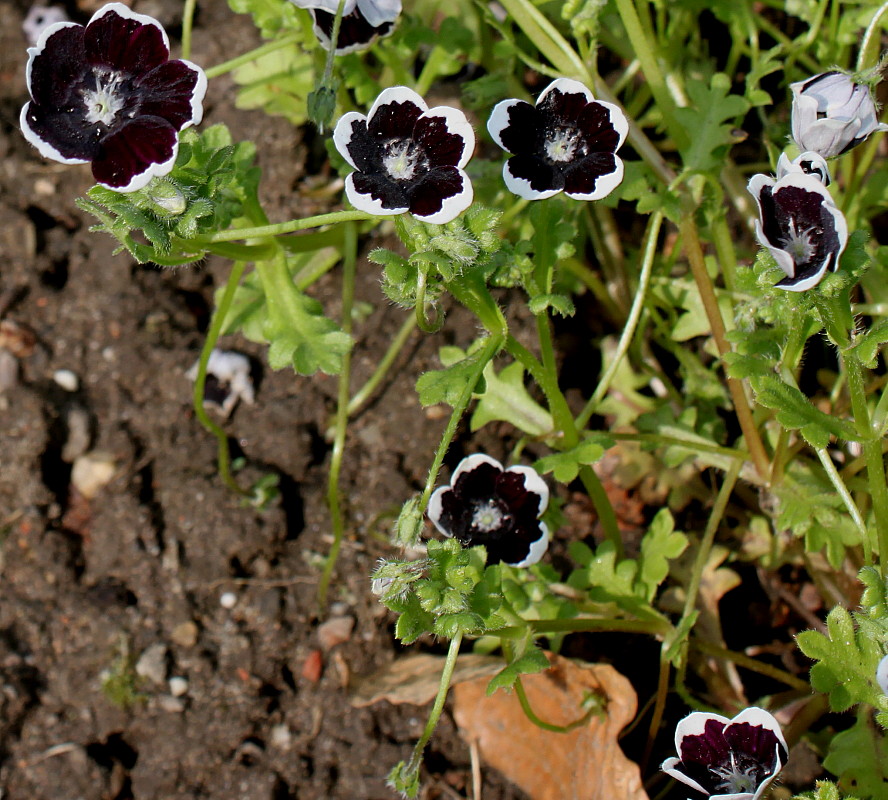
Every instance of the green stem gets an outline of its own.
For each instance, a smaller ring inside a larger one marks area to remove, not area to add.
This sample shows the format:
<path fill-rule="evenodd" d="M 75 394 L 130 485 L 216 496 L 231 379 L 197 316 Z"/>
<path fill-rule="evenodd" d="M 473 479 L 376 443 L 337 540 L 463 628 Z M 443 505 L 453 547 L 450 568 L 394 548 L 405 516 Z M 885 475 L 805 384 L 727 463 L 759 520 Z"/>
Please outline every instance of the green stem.
<path fill-rule="evenodd" d="M 377 217 L 361 211 L 353 210 L 343 210 L 280 223 L 270 224 L 246 228 L 234 228 L 209 234 L 196 236 L 188 241 L 199 247 L 220 242 L 225 242 L 276 236 L 342 222 L 370 220 Z"/>
<path fill-rule="evenodd" d="M 730 661 L 740 667 L 774 679 L 794 689 L 808 693 L 811 689 L 810 684 L 786 671 L 755 659 L 743 653 L 733 651 L 715 644 L 694 637 L 689 643 L 692 648 L 704 654 L 721 660 Z"/>
<path fill-rule="evenodd" d="M 336 12 L 334 18 L 330 38 L 330 43 L 326 58 L 322 85 L 329 86 L 331 81 L 335 52 L 338 42 L 345 2 L 345 0 L 339 0 Z"/>
<path fill-rule="evenodd" d="M 617 441 L 630 441 L 652 443 L 663 447 L 676 446 L 702 453 L 708 453 L 742 461 L 750 459 L 748 452 L 738 449 L 723 447 L 707 443 L 650 433 L 608 432 L 608 436 Z"/>
<path fill-rule="evenodd" d="M 440 718 L 449 689 L 462 640 L 462 633 L 458 632 L 450 641 L 448 652 L 442 671 L 438 691 L 424 731 L 415 746 L 410 760 L 405 770 L 406 774 L 414 774 L 419 770 L 423 752 Z"/>
<path fill-rule="evenodd" d="M 196 7 L 196 0 L 185 0 L 183 11 L 182 26 L 181 49 L 181 57 L 184 59 L 189 59 L 191 54 L 191 45 L 193 25 L 193 20 Z"/>
<path fill-rule="evenodd" d="M 835 467 L 826 449 L 816 448 L 816 452 L 826 473 L 837 492 L 842 499 L 860 533 L 865 559 L 868 564 L 872 564 L 872 546 L 868 532 L 860 513 L 844 482 Z"/>
<path fill-rule="evenodd" d="M 528 620 L 527 623 L 535 633 L 543 634 L 552 633 L 595 632 L 619 632 L 651 635 L 663 638 L 674 630 L 667 620 L 648 620 L 580 617 L 571 619 L 537 620 Z M 523 632 L 524 628 L 504 628 L 496 631 L 496 635 L 507 638 L 510 634 Z"/>
<path fill-rule="evenodd" d="M 644 306 L 663 216 L 661 212 L 656 212 L 650 219 L 645 237 L 644 251 L 638 286 L 628 318 L 613 358 L 601 379 L 593 394 L 576 420 L 577 429 L 583 430 L 608 390 L 629 348 Z"/>
<path fill-rule="evenodd" d="M 544 730 L 556 733 L 568 733 L 587 724 L 593 716 L 601 711 L 600 706 L 594 705 L 581 717 L 564 725 L 558 725 L 544 721 L 534 711 L 528 699 L 520 677 L 518 677 L 514 685 L 516 695 L 527 719 L 536 726 Z"/>
<path fill-rule="evenodd" d="M 201 423 L 217 440 L 217 458 L 219 475 L 224 484 L 233 492 L 242 496 L 249 496 L 249 492 L 241 488 L 233 477 L 230 468 L 230 457 L 227 433 L 210 418 L 204 406 L 204 390 L 207 373 L 207 367 L 210 356 L 218 341 L 236 291 L 244 272 L 246 262 L 235 262 L 232 266 L 222 297 L 214 314 L 200 357 L 193 390 L 193 407 L 196 416 Z"/>
<path fill-rule="evenodd" d="M 322 611 L 326 606 L 329 586 L 341 546 L 344 533 L 344 518 L 342 510 L 339 483 L 347 429 L 350 382 L 351 350 L 343 356 L 339 378 L 334 440 L 328 477 L 327 503 L 330 510 L 333 535 L 333 542 L 325 561 L 318 589 L 318 602 Z M 357 254 L 357 230 L 354 223 L 346 223 L 343 256 L 342 313 L 341 327 L 343 332 L 350 335 L 352 330 L 352 311 L 354 303 Z"/>
<path fill-rule="evenodd" d="M 407 315 L 400 329 L 370 378 L 366 382 L 353 396 L 348 405 L 348 416 L 353 416 L 362 408 L 385 377 L 393 363 L 417 326 L 414 315 Z"/>
<path fill-rule="evenodd" d="M 434 45 L 417 80 L 415 90 L 420 96 L 424 96 L 429 90 L 437 77 L 441 68 L 445 65 L 450 58 L 450 54 L 444 48 L 439 45 Z"/>
<path fill-rule="evenodd" d="M 453 410 L 438 447 L 431 467 L 429 472 L 419 508 L 420 512 L 424 512 L 437 481 L 438 473 L 455 434 L 458 426 L 472 397 L 476 386 L 487 364 L 501 348 L 505 338 L 501 332 L 489 336 L 482 350 L 477 364 L 466 386 L 454 405 Z"/>
<path fill-rule="evenodd" d="M 230 72 L 263 56 L 301 41 L 302 37 L 301 32 L 284 36 L 205 70 L 207 79 L 212 79 Z"/>
<path fill-rule="evenodd" d="M 873 543 L 873 551 L 878 547 L 880 566 L 883 577 L 888 577 L 888 490 L 880 440 L 874 436 L 867 404 L 863 372 L 863 367 L 854 351 L 846 350 L 842 353 L 848 379 L 848 385 L 856 426 L 861 437 L 867 468 L 867 475 L 873 507 L 873 514 L 876 527 L 877 541 Z"/>
<path fill-rule="evenodd" d="M 883 15 L 888 9 L 888 2 L 884 2 L 875 13 L 867 28 L 861 41 L 856 68 L 857 72 L 861 72 L 866 68 L 865 64 L 871 64 L 876 65 L 880 44 L 879 38 L 875 34 Z"/>

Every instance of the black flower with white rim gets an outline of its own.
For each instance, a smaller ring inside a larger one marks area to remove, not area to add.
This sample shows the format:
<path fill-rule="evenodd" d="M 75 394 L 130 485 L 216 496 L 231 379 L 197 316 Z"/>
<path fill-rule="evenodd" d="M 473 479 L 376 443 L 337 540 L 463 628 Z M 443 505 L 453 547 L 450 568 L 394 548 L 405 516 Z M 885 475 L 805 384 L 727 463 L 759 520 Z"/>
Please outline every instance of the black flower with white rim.
<path fill-rule="evenodd" d="M 169 60 L 169 42 L 163 27 L 153 18 L 135 13 L 120 3 L 110 3 L 96 12 L 85 26 L 69 22 L 60 22 L 45 29 L 34 47 L 28 49 L 27 80 L 31 99 L 22 109 L 20 121 L 23 134 L 43 156 L 67 164 L 91 163 L 96 182 L 115 191 L 130 192 L 146 186 L 153 177 L 168 174 L 173 168 L 178 150 L 178 132 L 201 121 L 207 82 L 203 69 L 185 60 Z"/>
<path fill-rule="evenodd" d="M 825 158 L 835 157 L 860 144 L 873 133 L 879 131 L 888 131 L 888 124 L 879 122 L 877 109 L 869 86 L 854 82 L 848 75 L 834 71 L 830 71 L 790 85 L 793 95 L 791 117 L 792 137 L 801 150 L 813 151 Z"/>
<path fill-rule="evenodd" d="M 548 505 L 549 492 L 545 481 L 530 467 L 519 465 L 504 469 L 500 462 L 484 454 L 475 454 L 463 459 L 452 476 L 450 486 L 438 488 L 431 496 L 427 511 L 428 516 L 441 533 L 454 538 L 465 547 L 485 545 L 488 564 L 503 562 L 511 566 L 526 567 L 538 562 L 548 547 L 548 528 L 539 518 Z"/>
<path fill-rule="evenodd" d="M 786 762 L 788 754 L 786 743 L 777 720 L 768 711 L 752 706 L 731 719 L 715 714 L 696 712 L 690 714 L 678 723 L 675 734 L 675 746 L 679 755 L 663 762 L 661 769 L 674 778 L 708 797 L 735 800 L 758 800 Z"/>
<path fill-rule="evenodd" d="M 589 89 L 578 81 L 563 78 L 553 81 L 540 95 L 535 106 L 518 99 L 505 100 L 495 106 L 487 124 L 491 136 L 500 147 L 514 155 L 504 163 L 503 174 L 507 189 L 525 199 L 544 199 L 563 191 L 569 196 L 579 200 L 599 200 L 619 185 L 623 177 L 623 161 L 615 154 L 625 140 L 628 130 L 628 119 L 616 105 L 594 99 Z"/>
<path fill-rule="evenodd" d="M 785 174 L 777 180 L 767 175 L 754 175 L 749 182 L 748 189 L 755 199 L 758 206 L 760 218 L 755 221 L 756 238 L 771 253 L 777 264 L 787 276 L 775 285 L 785 290 L 800 292 L 813 288 L 822 280 L 828 269 L 834 272 L 838 269 L 840 256 L 847 244 L 848 234 L 846 220 L 818 176 L 800 171 Z"/>
<path fill-rule="evenodd" d="M 391 33 L 402 8 L 402 0 L 345 0 L 335 53 L 339 55 L 365 49 L 378 39 Z M 339 4 L 338 0 L 291 0 L 296 6 L 310 10 L 313 21 L 313 30 L 325 48 L 329 49 L 331 41 L 335 16 Z"/>
<path fill-rule="evenodd" d="M 474 195 L 470 179 L 463 169 L 471 157 L 475 143 L 474 132 L 462 111 L 444 106 L 430 108 L 417 93 L 406 87 L 393 87 L 382 91 L 366 116 L 353 112 L 346 113 L 337 123 L 333 136 L 336 148 L 355 170 L 346 177 L 346 192 L 348 199 L 355 208 L 376 215 L 392 215 L 408 212 L 422 221 L 439 224 L 451 221 L 471 204 Z"/>

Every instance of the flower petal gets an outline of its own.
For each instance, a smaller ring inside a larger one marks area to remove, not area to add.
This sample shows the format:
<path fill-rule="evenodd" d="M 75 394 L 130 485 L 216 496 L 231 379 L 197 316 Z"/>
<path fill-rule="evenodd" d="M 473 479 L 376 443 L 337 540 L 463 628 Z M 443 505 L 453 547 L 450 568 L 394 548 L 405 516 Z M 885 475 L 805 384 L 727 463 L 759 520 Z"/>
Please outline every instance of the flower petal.
<path fill-rule="evenodd" d="M 506 161 L 503 168 L 503 179 L 509 191 L 525 199 L 543 199 L 553 196 L 564 189 L 564 178 L 561 172 L 555 169 L 540 158 L 534 155 L 515 155 Z"/>
<path fill-rule="evenodd" d="M 138 113 L 147 116 L 157 116 L 166 120 L 178 130 L 200 123 L 203 113 L 203 101 L 207 87 L 207 80 L 204 71 L 193 63 L 183 60 L 173 60 L 164 63 L 138 78 L 135 82 L 138 98 Z"/>
<path fill-rule="evenodd" d="M 374 215 L 387 216 L 406 212 L 409 208 L 409 201 L 407 196 L 401 188 L 394 182 L 382 175 L 359 172 L 353 172 L 347 176 L 345 183 L 346 193 L 349 202 L 357 209 Z"/>
<path fill-rule="evenodd" d="M 524 487 L 527 492 L 537 495 L 539 499 L 538 504 L 538 514 L 542 514 L 548 506 L 549 496 L 549 487 L 545 481 L 536 470 L 529 466 L 521 465 L 517 465 L 511 467 L 505 471 L 519 474 L 523 477 Z"/>
<path fill-rule="evenodd" d="M 357 7 L 370 25 L 374 27 L 378 27 L 387 22 L 394 22 L 402 11 L 402 0 L 357 0 Z"/>
<path fill-rule="evenodd" d="M 733 750 L 744 752 L 765 764 L 773 757 L 776 749 L 781 760 L 781 767 L 788 757 L 788 748 L 779 723 L 773 715 L 760 707 L 748 707 L 731 719 L 724 729 L 724 736 Z"/>
<path fill-rule="evenodd" d="M 469 177 L 463 170 L 452 167 L 441 167 L 429 171 L 408 187 L 407 194 L 409 201 L 409 211 L 420 220 L 434 224 L 443 224 L 453 220 L 469 207 L 473 200 L 473 188 Z"/>
<path fill-rule="evenodd" d="M 342 18 L 335 50 L 336 55 L 342 55 L 366 49 L 378 39 L 391 33 L 394 28 L 393 22 L 383 22 L 375 26 L 369 23 L 357 9 Z M 319 10 L 312 10 L 313 28 L 315 34 L 326 50 L 330 47 L 335 15 Z"/>
<path fill-rule="evenodd" d="M 83 36 L 84 26 L 69 22 L 60 22 L 45 29 L 34 47 L 28 48 L 29 58 L 26 69 L 26 77 L 30 95 L 37 104 L 60 108 L 82 100 L 74 92 L 85 73 Z"/>
<path fill-rule="evenodd" d="M 367 145 L 366 140 L 368 136 L 365 116 L 355 112 L 347 112 L 338 121 L 333 132 L 333 139 L 336 149 L 353 168 L 358 169 L 369 166 L 367 162 Z"/>
<path fill-rule="evenodd" d="M 502 562 L 515 567 L 525 567 L 537 563 L 548 547 L 548 530 L 543 522 L 536 520 L 532 526 L 511 526 L 492 531 L 484 536 L 483 540 L 470 542 L 470 544 L 483 544 L 487 551 L 487 563 L 495 563 Z"/>
<path fill-rule="evenodd" d="M 675 757 L 670 757 L 663 762 L 660 769 L 675 779 L 708 796 L 708 791 L 693 779 L 681 771 L 681 762 L 679 758 Z"/>
<path fill-rule="evenodd" d="M 99 153 L 99 144 L 95 137 L 92 126 L 85 130 L 81 118 L 62 112 L 45 113 L 42 107 L 30 102 L 23 107 L 20 116 L 20 126 L 24 136 L 43 156 L 65 164 L 77 164 L 88 163 Z"/>
<path fill-rule="evenodd" d="M 521 100 L 512 99 L 499 102 L 493 109 L 487 123 L 487 128 L 494 141 L 504 150 L 511 153 L 532 153 L 538 149 L 537 135 L 540 124 L 540 120 L 535 107 Z"/>
<path fill-rule="evenodd" d="M 492 473 L 482 469 L 483 474 L 491 474 L 500 473 L 504 471 L 502 464 L 497 460 L 483 453 L 476 453 L 468 456 L 462 459 L 451 477 L 451 486 L 456 486 L 465 475 L 473 473 L 480 467 L 487 465 L 493 468 Z M 493 489 L 493 484 L 485 481 L 484 486 L 476 497 L 483 497 L 492 493 Z"/>
<path fill-rule="evenodd" d="M 452 107 L 440 106 L 428 110 L 417 119 L 413 132 L 414 139 L 424 148 L 432 166 L 454 166 L 462 169 L 472 157 L 475 146 L 475 137 L 473 129 L 463 112 Z"/>
<path fill-rule="evenodd" d="M 379 95 L 367 115 L 367 127 L 371 135 L 383 139 L 401 138 L 409 135 L 419 117 L 428 110 L 428 106 L 420 95 L 407 87 L 397 86 L 385 89 Z"/>
<path fill-rule="evenodd" d="M 453 491 L 449 486 L 443 486 L 435 490 L 431 496 L 427 507 L 426 514 L 433 523 L 439 532 L 448 537 L 452 536 L 451 530 L 442 523 L 442 518 L 444 501 L 444 497 Z"/>
<path fill-rule="evenodd" d="M 137 117 L 102 140 L 101 154 L 93 161 L 93 174 L 98 183 L 119 192 L 135 191 L 147 185 L 153 177 L 167 175 L 173 168 L 178 150 L 178 138 L 176 129 L 166 121 L 157 117 Z"/>
<path fill-rule="evenodd" d="M 340 0 L 289 0 L 298 7 L 305 9 L 322 10 L 332 14 L 336 14 Z M 345 0 L 343 14 L 349 14 L 356 8 L 357 0 Z"/>
<path fill-rule="evenodd" d="M 163 28 L 154 18 L 136 13 L 121 3 L 109 3 L 95 13 L 87 25 L 84 34 L 84 43 L 87 60 L 90 64 L 124 72 L 137 74 L 153 69 L 169 59 L 169 41 Z"/>
<path fill-rule="evenodd" d="M 545 522 L 539 521 L 538 524 L 541 535 L 537 540 L 531 541 L 527 547 L 527 553 L 519 561 L 508 560 L 515 557 L 507 555 L 501 559 L 504 563 L 517 568 L 524 568 L 539 562 L 542 557 L 548 548 L 549 540 L 549 533 Z M 510 541 L 514 543 L 517 538 L 514 531 L 511 535 Z M 518 549 L 514 545 L 509 549 Z M 525 544 L 522 541 L 522 550 Z"/>
<path fill-rule="evenodd" d="M 601 199 L 611 193 L 623 180 L 624 168 L 622 160 L 618 157 L 609 153 L 603 152 L 594 154 L 575 164 L 569 166 L 565 171 L 565 193 L 574 199 L 588 201 Z"/>

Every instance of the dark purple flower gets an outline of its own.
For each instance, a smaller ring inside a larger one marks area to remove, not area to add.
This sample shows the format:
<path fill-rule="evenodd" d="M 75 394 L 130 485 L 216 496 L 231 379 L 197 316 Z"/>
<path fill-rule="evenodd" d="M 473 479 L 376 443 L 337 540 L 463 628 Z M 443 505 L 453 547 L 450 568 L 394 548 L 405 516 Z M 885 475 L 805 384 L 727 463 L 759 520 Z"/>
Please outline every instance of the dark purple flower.
<path fill-rule="evenodd" d="M 425 102 L 417 93 L 406 87 L 392 87 L 381 92 L 366 117 L 356 112 L 348 112 L 337 123 L 333 136 L 336 148 L 355 170 L 346 179 L 346 195 L 355 208 L 376 215 L 392 215 L 409 212 L 422 221 L 439 224 L 451 221 L 471 204 L 473 197 L 472 185 L 463 168 L 471 157 L 475 144 L 474 133 L 463 112 L 453 108 L 442 106 L 429 109 Z"/>
<path fill-rule="evenodd" d="M 564 191 L 568 196 L 581 200 L 595 200 L 605 197 L 623 180 L 623 162 L 616 154 L 628 133 L 628 122 L 622 111 L 615 105 L 595 99 L 587 87 L 578 81 L 563 78 L 553 81 L 540 95 L 535 106 L 518 99 L 502 101 L 496 105 L 488 121 L 487 127 L 494 141 L 506 151 L 515 154 L 504 164 L 503 175 L 508 190 L 526 199 L 543 199 Z"/>
<path fill-rule="evenodd" d="M 549 493 L 547 485 L 534 469 L 526 466 L 513 466 L 505 470 L 498 461 L 484 454 L 476 454 L 463 459 L 452 476 L 450 486 L 438 488 L 432 495 L 427 510 L 428 516 L 442 534 L 454 537 L 465 547 L 484 545 L 487 551 L 487 559 L 490 564 L 502 562 L 517 567 L 528 567 L 540 560 L 548 545 L 548 528 L 539 518 L 547 506 Z"/>
<path fill-rule="evenodd" d="M 340 55 L 367 48 L 377 39 L 390 33 L 394 28 L 394 24 L 402 9 L 402 0 L 346 0 L 335 52 Z M 335 15 L 338 7 L 338 0 L 290 0 L 299 7 L 309 9 L 314 22 L 314 31 L 325 48 L 329 49 Z"/>
<path fill-rule="evenodd" d="M 771 714 L 761 708 L 753 707 L 744 710 L 731 720 L 719 715 L 700 712 L 693 712 L 678 723 L 675 734 L 675 745 L 680 757 L 672 757 L 663 762 L 661 769 L 674 778 L 709 797 L 737 800 L 758 800 L 785 763 L 788 755 L 787 747 L 778 722 Z"/>
<path fill-rule="evenodd" d="M 777 180 L 769 176 L 760 174 L 754 175 L 749 182 L 748 190 L 755 198 L 761 219 L 755 221 L 756 236 L 761 245 L 767 248 L 787 277 L 778 282 L 775 286 L 790 291 L 805 291 L 817 285 L 823 278 L 827 270 L 836 271 L 848 238 L 847 224 L 842 212 L 838 209 L 817 173 L 805 174 L 800 166 L 799 171 L 786 172 Z"/>
<path fill-rule="evenodd" d="M 28 52 L 27 79 L 31 100 L 22 110 L 20 121 L 23 134 L 44 156 L 66 164 L 91 163 L 96 182 L 115 191 L 130 192 L 146 186 L 153 177 L 170 173 L 178 152 L 178 131 L 200 122 L 207 81 L 201 68 L 185 60 L 169 60 L 169 43 L 165 31 L 156 20 L 133 12 L 120 3 L 110 3 L 95 13 L 86 26 L 62 21 L 47 28 Z"/>

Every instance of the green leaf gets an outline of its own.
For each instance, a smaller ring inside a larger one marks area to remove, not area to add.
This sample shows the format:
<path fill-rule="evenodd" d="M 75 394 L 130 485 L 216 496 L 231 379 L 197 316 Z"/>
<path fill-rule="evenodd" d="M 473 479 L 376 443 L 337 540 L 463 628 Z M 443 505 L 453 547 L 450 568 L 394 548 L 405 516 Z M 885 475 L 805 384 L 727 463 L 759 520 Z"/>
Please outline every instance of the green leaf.
<path fill-rule="evenodd" d="M 524 674 L 536 674 L 549 668 L 549 662 L 545 654 L 536 647 L 532 646 L 492 678 L 487 687 L 486 694 L 491 695 L 499 689 L 511 689 L 519 677 Z"/>
<path fill-rule="evenodd" d="M 314 69 L 312 57 L 309 53 L 294 44 L 262 55 L 233 71 L 232 76 L 239 88 L 235 102 L 236 107 L 242 109 L 262 109 L 266 114 L 284 116 L 294 125 L 303 125 L 307 120 L 308 97 L 314 87 Z"/>
<path fill-rule="evenodd" d="M 606 448 L 613 446 L 613 441 L 605 435 L 593 435 L 572 449 L 543 457 L 534 464 L 534 469 L 541 474 L 553 473 L 558 482 L 568 484 L 576 478 L 582 466 L 592 464 L 598 461 L 604 453 Z"/>
<path fill-rule="evenodd" d="M 823 762 L 825 768 L 839 777 L 839 785 L 843 791 L 852 791 L 864 797 L 878 799 L 888 797 L 888 740 L 884 731 L 877 728 L 866 713 L 860 713 L 854 726 L 837 734 L 830 740 L 829 751 Z"/>
<path fill-rule="evenodd" d="M 470 427 L 473 432 L 492 421 L 506 421 L 523 431 L 533 436 L 541 436 L 552 431 L 553 425 L 551 415 L 531 397 L 524 385 L 524 367 L 516 361 L 505 367 L 497 374 L 491 361 L 485 368 L 483 374 L 486 381 L 486 385 L 471 419 Z"/>
<path fill-rule="evenodd" d="M 851 349 L 856 352 L 858 357 L 867 368 L 874 369 L 877 364 L 877 358 L 880 346 L 888 341 L 888 318 L 882 318 L 871 329 L 860 335 L 855 336 L 854 343 Z"/>
<path fill-rule="evenodd" d="M 536 295 L 529 300 L 528 306 L 532 314 L 539 314 L 548 311 L 549 309 L 563 317 L 572 317 L 575 313 L 575 306 L 571 299 L 565 295 L 548 293 Z"/>
<path fill-rule="evenodd" d="M 669 510 L 664 508 L 657 513 L 641 543 L 641 554 L 639 562 L 638 582 L 645 587 L 648 601 L 652 600 L 657 590 L 669 573 L 669 561 L 678 558 L 688 546 L 688 539 L 686 535 L 674 530 L 674 521 Z"/>
<path fill-rule="evenodd" d="M 724 157 L 734 140 L 733 129 L 749 108 L 749 102 L 742 96 L 730 94 L 731 79 L 723 73 L 716 73 L 712 77 L 708 86 L 700 80 L 689 79 L 686 89 L 691 103 L 687 107 L 675 109 L 676 117 L 685 130 L 690 144 L 681 151 L 685 168 L 690 171 L 701 172 L 720 169 L 724 161 Z"/>
<path fill-rule="evenodd" d="M 236 13 L 251 14 L 255 24 L 264 38 L 273 38 L 276 34 L 290 30 L 298 30 L 300 26 L 298 14 L 295 6 L 286 0 L 228 0 L 229 7 Z"/>
<path fill-rule="evenodd" d="M 421 404 L 425 407 L 439 403 L 446 403 L 452 407 L 456 406 L 462 394 L 469 388 L 474 391 L 483 379 L 478 377 L 478 368 L 483 356 L 483 347 L 471 348 L 472 352 L 441 370 L 429 371 L 420 376 L 416 383 L 416 388 Z"/>

